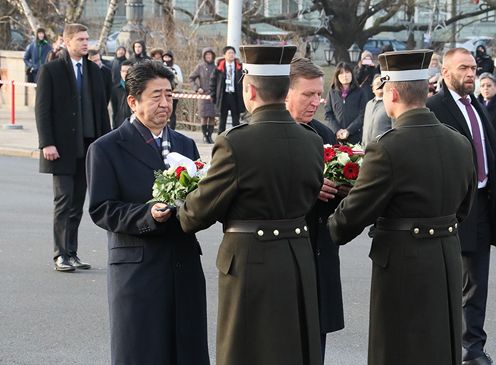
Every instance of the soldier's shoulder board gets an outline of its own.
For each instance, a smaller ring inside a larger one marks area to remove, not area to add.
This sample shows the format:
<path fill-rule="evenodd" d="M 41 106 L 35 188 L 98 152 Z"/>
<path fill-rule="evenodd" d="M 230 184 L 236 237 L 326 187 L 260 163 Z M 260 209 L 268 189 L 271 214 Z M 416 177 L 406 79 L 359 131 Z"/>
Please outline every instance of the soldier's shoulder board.
<path fill-rule="evenodd" d="M 233 127 L 227 131 L 226 132 L 225 134 L 226 136 L 231 133 L 235 130 L 238 130 L 249 125 L 248 123 L 242 123 L 238 125 L 234 127 Z"/>
<path fill-rule="evenodd" d="M 391 133 L 396 129 L 393 128 L 391 129 L 390 129 L 376 137 L 376 141 L 378 142 L 380 140 L 385 136 Z"/>

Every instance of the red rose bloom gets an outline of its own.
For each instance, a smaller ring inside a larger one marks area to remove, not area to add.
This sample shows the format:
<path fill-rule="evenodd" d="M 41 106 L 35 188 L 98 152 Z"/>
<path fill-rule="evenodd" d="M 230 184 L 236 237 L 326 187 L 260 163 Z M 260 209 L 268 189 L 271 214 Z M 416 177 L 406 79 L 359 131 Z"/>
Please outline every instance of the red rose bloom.
<path fill-rule="evenodd" d="M 324 161 L 326 162 L 330 162 L 335 156 L 335 152 L 333 148 L 331 147 L 326 147 L 328 148 L 324 148 Z"/>
<path fill-rule="evenodd" d="M 343 168 L 343 174 L 346 179 L 351 180 L 356 180 L 358 176 L 359 170 L 359 165 L 356 163 L 352 162 L 348 162 Z"/>
<path fill-rule="evenodd" d="M 338 151 L 347 153 L 349 157 L 353 155 L 353 150 L 349 146 L 341 145 L 340 147 L 339 145 Z"/>
<path fill-rule="evenodd" d="M 196 161 L 194 162 L 198 170 L 202 169 L 204 167 L 204 163 L 203 163 L 200 161 Z"/>
<path fill-rule="evenodd" d="M 179 166 L 175 171 L 175 175 L 177 180 L 179 180 L 182 172 L 186 170 L 187 169 L 183 166 Z"/>

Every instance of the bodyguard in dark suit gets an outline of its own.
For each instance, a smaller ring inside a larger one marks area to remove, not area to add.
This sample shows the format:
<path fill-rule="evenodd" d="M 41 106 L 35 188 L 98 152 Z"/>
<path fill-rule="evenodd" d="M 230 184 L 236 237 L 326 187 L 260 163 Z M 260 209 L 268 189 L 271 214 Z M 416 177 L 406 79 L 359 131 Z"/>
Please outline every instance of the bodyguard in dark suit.
<path fill-rule="evenodd" d="M 340 272 L 339 246 L 331 241 L 327 227 L 327 219 L 337 206 L 341 198 L 337 196 L 338 191 L 334 182 L 324 178 L 324 183 L 321 189 L 319 199 L 306 217 L 316 265 L 318 290 L 322 361 L 324 361 L 326 342 L 326 334 L 344 328 L 343 307 Z M 313 118 L 319 106 L 324 86 L 324 74 L 321 69 L 310 60 L 305 58 L 296 58 L 291 62 L 290 85 L 286 101 L 286 107 L 295 121 L 312 127 L 322 139 L 324 144 L 336 144 L 335 134 L 326 126 Z"/>
<path fill-rule="evenodd" d="M 428 100 L 427 105 L 440 121 L 456 129 L 471 142 L 473 153 L 473 164 L 477 170 L 478 180 L 478 191 L 470 214 L 460 227 L 459 232 L 462 250 L 463 268 L 463 312 L 464 316 L 463 335 L 463 365 L 484 365 L 492 363 L 484 351 L 487 336 L 484 329 L 488 284 L 490 245 L 494 243 L 495 215 L 496 211 L 495 207 L 496 177 L 494 149 L 496 145 L 496 136 L 493 128 L 480 104 L 473 95 L 477 64 L 468 49 L 456 48 L 449 51 L 444 55 L 442 73 L 444 84 L 442 90 Z"/>
<path fill-rule="evenodd" d="M 39 141 L 39 148 L 43 151 L 40 155 L 40 172 L 53 174 L 54 204 L 54 251 L 55 269 L 59 271 L 72 271 L 76 268 L 85 269 L 91 268 L 89 264 L 81 262 L 77 255 L 78 243 L 78 229 L 82 215 L 86 191 L 85 156 L 90 143 L 110 130 L 110 126 L 102 78 L 99 67 L 86 59 L 88 48 L 88 35 L 86 26 L 78 24 L 67 24 L 64 30 L 64 39 L 67 50 L 63 57 L 42 66 L 39 76 L 35 112 Z"/>
<path fill-rule="evenodd" d="M 212 102 L 215 104 L 217 113 L 220 114 L 220 118 L 218 132 L 220 135 L 226 128 L 226 124 L 228 112 L 231 111 L 232 122 L 232 126 L 239 126 L 240 114 L 244 112 L 245 108 L 243 98 L 241 79 L 242 73 L 242 66 L 236 57 L 235 47 L 227 46 L 223 50 L 224 58 L 219 60 L 210 80 L 210 94 Z"/>
<path fill-rule="evenodd" d="M 206 228 L 218 221 L 223 223 L 224 235 L 217 257 L 217 267 L 219 271 L 219 307 L 217 333 L 217 365 L 317 365 L 321 364 L 317 296 L 313 254 L 304 217 L 316 201 L 322 184 L 323 158 L 322 140 L 311 128 L 295 123 L 285 108 L 284 102 L 289 84 L 289 64 L 296 50 L 296 46 L 276 47 L 242 46 L 241 52 L 249 68 L 243 80 L 244 96 L 248 110 L 253 113 L 249 124 L 244 124 L 218 136 L 213 147 L 211 167 L 196 191 L 192 192 L 177 213 L 184 231 L 193 232 Z"/>
<path fill-rule="evenodd" d="M 470 143 L 464 136 L 439 122 L 425 106 L 428 89 L 428 66 L 433 51 L 427 50 L 382 53 L 379 57 L 384 84 L 384 102 L 388 115 L 394 120 L 393 129 L 368 144 L 358 179 L 347 197 L 342 201 L 329 221 L 330 236 L 338 244 L 344 244 L 355 238 L 367 226 L 374 223 L 376 227 L 370 253 L 373 264 L 371 286 L 368 365 L 456 365 L 461 363 L 462 277 L 458 223 L 467 217 L 476 186 Z"/>
<path fill-rule="evenodd" d="M 167 169 L 167 152 L 177 152 L 194 160 L 200 157 L 194 141 L 174 131 L 167 126 L 167 121 L 172 111 L 172 86 L 174 75 L 159 62 L 143 61 L 130 69 L 126 79 L 129 105 L 135 114 L 115 130 L 98 140 L 90 146 L 87 159 L 90 214 L 93 221 L 108 232 L 108 292 L 110 319 L 112 364 L 119 365 L 152 364 L 183 365 L 209 365 L 207 341 L 205 280 L 200 261 L 201 250 L 194 235 L 184 233 L 170 209 L 158 211 L 167 206 L 162 203 L 147 203 L 152 197 L 152 188 L 154 181 L 154 171 Z"/>
<path fill-rule="evenodd" d="M 113 88 L 111 69 L 105 65 L 102 61 L 101 54 L 96 50 L 93 49 L 88 51 L 88 60 L 93 62 L 99 67 L 102 74 L 102 79 L 103 79 L 106 98 L 107 104 L 108 104 L 111 98 L 112 86 Z"/>
<path fill-rule="evenodd" d="M 130 61 L 126 60 L 121 63 L 120 68 L 120 75 L 121 79 L 119 83 L 113 86 L 111 95 L 112 117 L 112 128 L 114 129 L 120 126 L 124 121 L 130 117 L 132 113 L 127 102 L 127 97 L 128 95 L 125 86 L 125 78 L 129 69 L 134 64 Z"/>

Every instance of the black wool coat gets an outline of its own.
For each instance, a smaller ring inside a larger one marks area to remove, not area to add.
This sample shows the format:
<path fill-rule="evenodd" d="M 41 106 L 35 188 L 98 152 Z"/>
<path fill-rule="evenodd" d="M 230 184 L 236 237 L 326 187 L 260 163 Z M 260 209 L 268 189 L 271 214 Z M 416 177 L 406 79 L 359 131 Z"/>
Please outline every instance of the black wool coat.
<path fill-rule="evenodd" d="M 212 102 L 215 104 L 217 113 L 220 113 L 224 94 L 226 87 L 225 81 L 226 79 L 226 70 L 225 59 L 222 58 L 218 61 L 217 66 L 211 76 L 210 81 L 210 94 Z M 235 94 L 237 102 L 238 109 L 240 113 L 245 112 L 245 107 L 243 99 L 242 84 L 241 80 L 242 74 L 242 66 L 236 58 L 235 63 Z"/>
<path fill-rule="evenodd" d="M 440 121 L 456 129 L 470 141 L 472 146 L 474 162 L 474 166 L 477 166 L 475 147 L 474 147 L 471 134 L 465 119 L 448 89 L 445 83 L 439 93 L 431 97 L 427 101 L 427 106 L 436 116 Z M 472 104 L 480 116 L 484 131 L 485 139 L 485 145 L 488 162 L 489 175 L 488 184 L 491 210 L 490 214 L 492 223 L 496 221 L 496 200 L 493 193 L 496 192 L 496 158 L 495 154 L 496 144 L 496 133 L 483 106 L 477 100 L 474 95 L 471 95 Z M 477 234 L 477 196 L 475 196 L 473 205 L 470 214 L 460 226 L 459 233 L 461 243 L 462 251 L 469 252 L 476 250 Z M 491 243 L 495 245 L 496 229 L 496 225 L 491 223 L 492 231 Z"/>
<path fill-rule="evenodd" d="M 42 66 L 39 73 L 35 107 L 35 115 L 40 149 L 52 145 L 57 148 L 60 158 L 54 161 L 49 161 L 43 158 L 43 154 L 40 154 L 40 172 L 55 174 L 74 174 L 76 167 L 76 159 L 84 156 L 84 151 L 78 151 L 78 147 L 83 143 L 77 139 L 83 138 L 78 126 L 82 125 L 75 76 L 70 58 L 66 51 L 63 57 L 48 63 Z M 97 138 L 110 131 L 110 125 L 103 79 L 99 67 L 95 64 L 83 58 L 88 74 L 87 75 L 91 90 L 95 130 Z"/>
<path fill-rule="evenodd" d="M 349 93 L 345 100 L 342 99 L 340 91 L 334 88 L 330 88 L 325 107 L 325 118 L 329 127 L 335 135 L 339 129 L 348 129 L 349 135 L 347 142 L 354 144 L 359 143 L 362 138 L 362 133 L 365 109 L 368 99 L 363 90 L 357 87 L 352 87 Z"/>
<path fill-rule="evenodd" d="M 111 99 L 112 111 L 113 112 L 112 119 L 112 128 L 114 129 L 120 126 L 125 120 L 131 116 L 132 112 L 127 102 L 127 93 L 124 87 L 119 83 L 118 85 L 114 85 L 112 89 Z"/>
<path fill-rule="evenodd" d="M 319 307 L 320 330 L 322 334 L 336 331 L 344 328 L 344 318 L 340 269 L 339 246 L 332 242 L 327 226 L 327 219 L 334 211 L 342 198 L 337 197 L 327 202 L 317 200 L 314 206 L 306 216 L 313 251 L 316 264 Z M 317 120 L 312 120 L 308 125 L 312 127 L 319 135 L 323 140 L 323 144 L 335 144 L 336 140 L 335 136 L 330 129 Z"/>
<path fill-rule="evenodd" d="M 108 292 L 110 319 L 112 364 L 119 365 L 152 364 L 185 365 L 208 365 L 205 279 L 200 260 L 201 250 L 194 234 L 184 234 L 175 216 L 163 223 L 156 222 L 150 214 L 152 191 L 155 170 L 162 170 L 166 167 L 154 144 L 147 144 L 134 126 L 127 119 L 120 127 L 93 143 L 88 150 L 87 168 L 89 199 L 89 212 L 93 221 L 108 232 Z M 180 153 L 192 159 L 197 159 L 199 155 L 194 141 L 170 129 L 171 151 Z"/>
<path fill-rule="evenodd" d="M 487 112 L 488 118 L 488 119 L 491 123 L 494 130 L 496 127 L 496 96 L 495 96 L 490 99 L 488 104 L 485 107 L 485 111 Z M 477 98 L 480 103 L 482 104 L 485 102 L 481 94 Z"/>

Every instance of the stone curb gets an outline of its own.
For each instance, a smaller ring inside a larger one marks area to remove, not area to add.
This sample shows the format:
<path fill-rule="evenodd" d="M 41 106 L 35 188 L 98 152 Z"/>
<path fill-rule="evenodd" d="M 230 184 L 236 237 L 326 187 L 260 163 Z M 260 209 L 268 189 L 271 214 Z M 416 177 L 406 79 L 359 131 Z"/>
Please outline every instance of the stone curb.
<path fill-rule="evenodd" d="M 25 157 L 30 158 L 39 159 L 39 150 L 36 150 L 25 148 L 1 147 L 0 148 L 0 155 L 2 156 L 19 157 Z"/>

